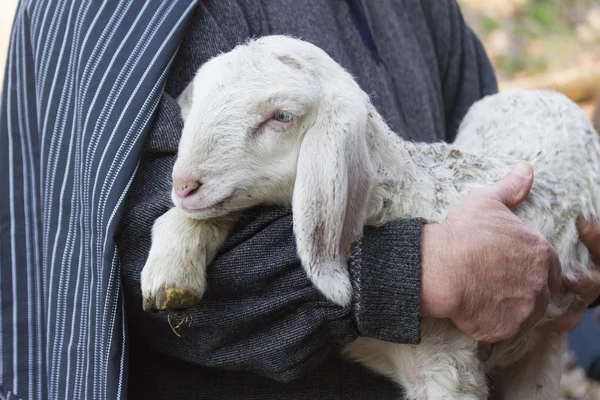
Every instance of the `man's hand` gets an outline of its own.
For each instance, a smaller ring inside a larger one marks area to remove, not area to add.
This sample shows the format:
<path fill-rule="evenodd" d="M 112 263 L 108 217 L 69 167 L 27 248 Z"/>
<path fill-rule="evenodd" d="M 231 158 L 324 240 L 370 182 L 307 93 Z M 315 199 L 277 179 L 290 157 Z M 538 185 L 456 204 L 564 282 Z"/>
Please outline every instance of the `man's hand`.
<path fill-rule="evenodd" d="M 529 163 L 519 162 L 506 177 L 497 183 L 474 191 L 470 194 L 451 212 L 443 223 L 425 225 L 422 234 L 422 270 L 421 315 L 426 316 L 451 319 L 459 329 L 469 334 L 477 340 L 491 343 L 511 338 L 522 329 L 533 326 L 544 313 L 551 295 L 559 291 L 561 284 L 561 268 L 558 255 L 547 241 L 524 224 L 511 210 L 525 199 L 533 182 L 533 171 Z"/>
<path fill-rule="evenodd" d="M 579 325 L 583 318 L 586 308 L 600 297 L 600 272 L 597 265 L 593 274 L 589 277 L 582 278 L 573 283 L 565 280 L 563 285 L 579 295 L 579 299 L 571 305 L 569 311 L 546 326 L 550 329 L 560 331 L 570 331 Z M 600 260 L 600 229 L 596 223 L 580 220 L 578 226 L 581 241 L 586 245 L 593 259 L 597 262 Z"/>

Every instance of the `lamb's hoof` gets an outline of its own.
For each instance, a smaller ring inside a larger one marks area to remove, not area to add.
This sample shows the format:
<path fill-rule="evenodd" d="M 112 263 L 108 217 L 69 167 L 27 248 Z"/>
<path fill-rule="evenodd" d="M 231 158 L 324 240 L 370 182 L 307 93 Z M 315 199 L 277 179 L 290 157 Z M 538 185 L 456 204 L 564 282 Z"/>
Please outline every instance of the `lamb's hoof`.
<path fill-rule="evenodd" d="M 154 300 L 154 299 L 144 297 L 143 302 L 143 310 L 146 312 L 155 312 L 157 311 L 156 307 L 156 303 Z"/>
<path fill-rule="evenodd" d="M 158 289 L 155 298 L 144 298 L 143 307 L 144 311 L 149 312 L 153 312 L 163 310 L 176 311 L 187 310 L 199 304 L 201 298 L 201 294 L 189 288 L 173 287 Z"/>

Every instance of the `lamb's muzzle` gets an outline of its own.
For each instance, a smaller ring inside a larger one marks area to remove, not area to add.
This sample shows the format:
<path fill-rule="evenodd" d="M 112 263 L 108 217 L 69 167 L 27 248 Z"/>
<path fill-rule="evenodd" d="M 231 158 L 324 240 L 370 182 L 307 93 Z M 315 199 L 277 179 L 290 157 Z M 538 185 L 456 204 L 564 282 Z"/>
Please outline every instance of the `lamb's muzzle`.
<path fill-rule="evenodd" d="M 600 142 L 587 117 L 577 106 L 559 93 L 515 90 L 488 97 L 474 104 L 463 122 L 455 145 L 407 143 L 390 130 L 353 78 L 319 48 L 307 42 L 283 36 L 271 36 L 249 42 L 206 63 L 179 99 L 185 124 L 173 175 L 203 184 L 189 192 L 179 181 L 174 184 L 183 196 L 173 196 L 177 206 L 158 220 L 153 230 L 153 245 L 142 275 L 142 289 L 149 308 L 170 309 L 179 307 L 182 287 L 185 299 L 199 299 L 205 288 L 204 271 L 230 230 L 233 213 L 258 204 L 292 205 L 299 258 L 311 281 L 331 300 L 342 305 L 349 304 L 352 294 L 346 266 L 347 254 L 365 225 L 379 225 L 402 217 L 423 217 L 430 221 L 443 221 L 448 213 L 470 190 L 500 179 L 517 159 L 526 159 L 534 166 L 536 178 L 528 199 L 514 211 L 531 227 L 542 234 L 557 250 L 567 279 L 587 274 L 591 265 L 588 250 L 577 240 L 576 219 L 580 216 L 594 220 L 600 211 Z M 422 342 L 419 346 L 399 345 L 361 337 L 346 348 L 347 354 L 404 386 L 410 399 L 486 399 L 487 391 L 484 373 L 493 371 L 501 374 L 506 399 L 548 399 L 557 397 L 563 336 L 535 329 L 492 351 L 484 364 L 477 357 L 477 343 L 445 321 L 427 319 L 422 321 Z M 552 300 L 545 319 L 555 318 L 569 305 L 573 295 L 565 291 Z"/>

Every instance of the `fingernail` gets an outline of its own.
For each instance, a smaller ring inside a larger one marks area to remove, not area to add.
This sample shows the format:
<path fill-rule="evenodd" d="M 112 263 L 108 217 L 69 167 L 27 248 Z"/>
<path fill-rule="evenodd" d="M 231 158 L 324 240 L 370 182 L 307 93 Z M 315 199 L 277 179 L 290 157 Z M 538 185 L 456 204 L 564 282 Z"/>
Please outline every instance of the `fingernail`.
<path fill-rule="evenodd" d="M 534 173 L 530 164 L 524 161 L 519 161 L 512 167 L 512 172 L 520 176 L 525 177 L 529 177 Z"/>

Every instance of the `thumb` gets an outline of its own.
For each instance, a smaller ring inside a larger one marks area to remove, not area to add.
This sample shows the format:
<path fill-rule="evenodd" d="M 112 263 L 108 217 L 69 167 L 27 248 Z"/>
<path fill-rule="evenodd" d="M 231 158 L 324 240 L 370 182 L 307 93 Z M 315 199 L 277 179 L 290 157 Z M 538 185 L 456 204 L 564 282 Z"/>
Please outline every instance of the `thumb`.
<path fill-rule="evenodd" d="M 527 161 L 518 161 L 509 172 L 506 176 L 489 188 L 494 195 L 500 201 L 509 208 L 513 208 L 519 205 L 527 196 L 533 184 L 533 168 Z"/>

